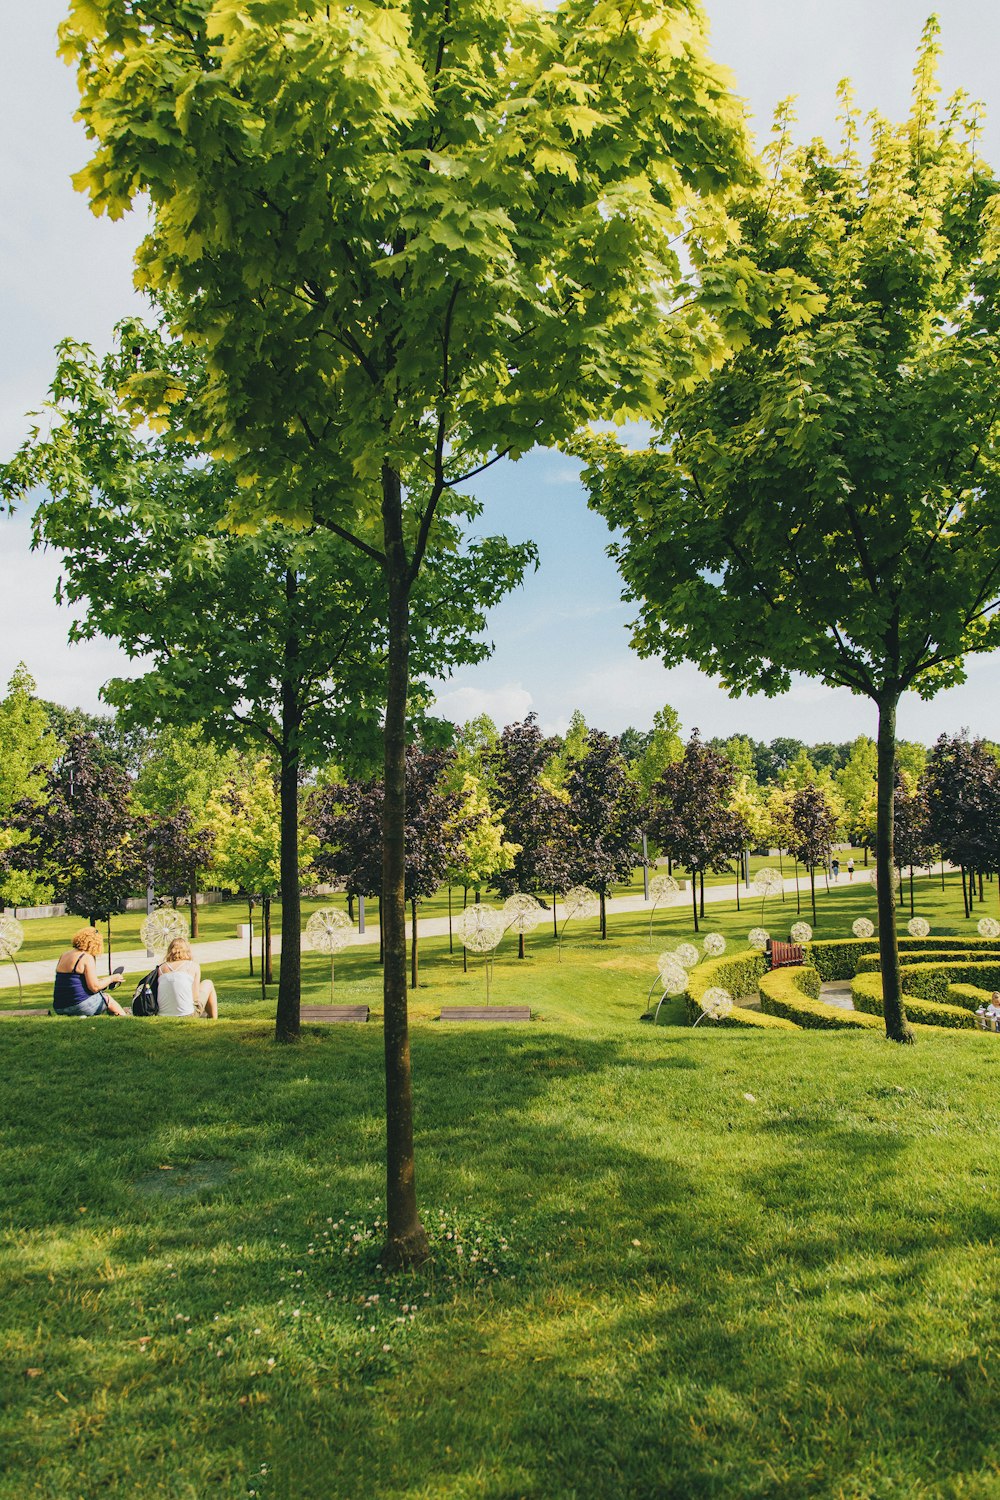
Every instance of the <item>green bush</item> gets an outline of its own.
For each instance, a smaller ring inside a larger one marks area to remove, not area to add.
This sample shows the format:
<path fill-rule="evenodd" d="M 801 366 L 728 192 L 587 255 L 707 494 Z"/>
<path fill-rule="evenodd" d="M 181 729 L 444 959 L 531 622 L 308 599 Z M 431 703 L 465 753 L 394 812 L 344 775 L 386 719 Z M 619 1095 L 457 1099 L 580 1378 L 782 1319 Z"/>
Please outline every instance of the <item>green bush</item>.
<path fill-rule="evenodd" d="M 901 957 L 907 966 L 911 965 L 940 963 L 942 959 L 942 950 L 926 951 L 901 950 Z M 857 974 L 880 972 L 881 961 L 878 953 L 862 955 L 858 961 Z M 972 962 L 981 961 L 983 955 L 969 949 L 953 952 L 947 951 L 947 962 Z"/>
<path fill-rule="evenodd" d="M 819 971 L 809 967 L 776 969 L 762 977 L 759 985 L 762 1011 L 766 1014 L 791 1020 L 799 1027 L 807 1029 L 881 1029 L 881 1024 L 876 1018 L 865 1013 L 847 1010 L 824 1003 L 817 998 L 821 981 Z"/>
<path fill-rule="evenodd" d="M 765 1014 L 761 1011 L 750 1010 L 734 1004 L 733 1008 L 729 1015 L 717 1021 L 705 1020 L 702 1025 L 769 1030 L 798 1030 L 793 1022 L 782 1017 Z"/>
<path fill-rule="evenodd" d="M 960 991 L 958 995 L 949 995 L 950 987 L 974 987 L 991 991 L 1000 989 L 1000 958 L 992 961 L 960 961 L 900 967 L 904 994 L 911 994 L 921 999 L 939 1003 L 953 1002 L 967 1004 Z M 980 1002 L 978 997 L 974 1003 L 966 1007 L 974 1010 Z"/>
<path fill-rule="evenodd" d="M 948 1003 L 960 1006 L 965 1009 L 975 1011 L 981 1006 L 989 1003 L 992 992 L 969 984 L 950 983 L 947 989 L 947 999 Z"/>
<path fill-rule="evenodd" d="M 969 1009 L 956 1004 L 940 1004 L 921 999 L 909 993 L 904 993 L 903 1002 L 908 1017 L 913 1021 L 933 1026 L 960 1029 L 976 1029 L 976 1019 Z M 852 980 L 851 989 L 852 997 L 856 1010 L 880 1017 L 884 1016 L 880 974 L 859 974 Z"/>
<path fill-rule="evenodd" d="M 878 953 L 878 938 L 874 936 L 869 939 L 848 938 L 832 940 L 815 940 L 806 945 L 806 957 L 818 970 L 823 981 L 851 979 L 858 972 L 860 957 Z M 936 937 L 915 938 L 904 936 L 897 938 L 901 957 L 909 954 L 934 952 L 964 954 L 970 953 L 995 954 L 1000 958 L 1000 940 L 975 937 Z"/>
<path fill-rule="evenodd" d="M 719 986 L 727 990 L 735 1000 L 756 995 L 760 977 L 766 972 L 767 962 L 763 953 L 756 949 L 747 949 L 704 961 L 691 970 L 688 977 L 688 986 L 683 997 L 687 1019 L 693 1024 L 703 1013 L 697 1000 L 710 987 Z M 744 1021 L 735 1024 L 750 1024 Z"/>

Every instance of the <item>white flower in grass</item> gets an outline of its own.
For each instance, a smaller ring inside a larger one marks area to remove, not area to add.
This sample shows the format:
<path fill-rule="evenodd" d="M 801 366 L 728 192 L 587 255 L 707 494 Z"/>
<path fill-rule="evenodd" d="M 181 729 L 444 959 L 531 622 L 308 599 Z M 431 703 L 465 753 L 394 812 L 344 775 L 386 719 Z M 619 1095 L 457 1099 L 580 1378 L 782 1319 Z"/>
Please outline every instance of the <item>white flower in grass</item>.
<path fill-rule="evenodd" d="M 726 945 L 726 939 L 721 933 L 710 933 L 705 936 L 703 943 L 704 953 L 710 957 L 716 957 L 720 955 L 725 951 Z"/>
<path fill-rule="evenodd" d="M 1000 922 L 992 918 L 984 917 L 977 923 L 977 930 L 982 937 L 990 939 L 994 939 L 1000 936 Z"/>
<path fill-rule="evenodd" d="M 698 1003 L 704 1015 L 712 1019 L 722 1019 L 730 1013 L 733 1007 L 732 995 L 724 988 L 717 986 L 711 986 L 699 998 Z"/>
<path fill-rule="evenodd" d="M 809 942 L 812 937 L 812 928 L 807 922 L 799 921 L 792 925 L 790 931 L 790 935 L 794 943 L 799 944 L 804 944 Z"/>
<path fill-rule="evenodd" d="M 865 917 L 859 917 L 852 925 L 852 931 L 856 938 L 867 939 L 872 937 L 874 933 L 874 925 L 871 920 Z"/>
<path fill-rule="evenodd" d="M 925 938 L 930 932 L 930 925 L 924 918 L 916 917 L 908 921 L 907 928 L 909 935 L 915 938 Z"/>
<path fill-rule="evenodd" d="M 0 916 L 0 958 L 13 959 L 14 955 L 20 950 L 24 939 L 24 926 L 12 916 Z"/>
<path fill-rule="evenodd" d="M 682 964 L 671 954 L 666 954 L 661 956 L 658 966 L 658 970 L 664 993 L 671 995 L 680 995 L 686 990 L 688 983 L 688 973 Z"/>
<path fill-rule="evenodd" d="M 697 948 L 692 943 L 680 943 L 674 951 L 674 957 L 687 969 L 691 969 L 699 963 L 700 955 Z"/>
<path fill-rule="evenodd" d="M 769 939 L 769 933 L 761 927 L 753 927 L 748 934 L 748 940 L 751 947 L 761 951 L 765 950 Z"/>

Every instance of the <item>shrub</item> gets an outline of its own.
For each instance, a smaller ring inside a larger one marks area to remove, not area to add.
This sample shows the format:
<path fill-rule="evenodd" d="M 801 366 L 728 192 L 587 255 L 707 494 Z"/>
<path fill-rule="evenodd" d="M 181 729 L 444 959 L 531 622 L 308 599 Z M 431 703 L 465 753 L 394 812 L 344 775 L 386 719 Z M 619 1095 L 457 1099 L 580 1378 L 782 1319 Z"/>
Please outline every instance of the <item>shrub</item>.
<path fill-rule="evenodd" d="M 903 1004 L 910 1020 L 933 1026 L 960 1029 L 976 1029 L 976 1020 L 970 1010 L 955 1004 L 940 1004 L 921 999 L 909 993 L 904 993 Z M 881 989 L 881 975 L 870 974 L 857 974 L 851 985 L 852 998 L 856 1009 L 874 1016 L 883 1017 L 883 1003 Z"/>
<path fill-rule="evenodd" d="M 809 967 L 780 969 L 764 975 L 759 984 L 762 1011 L 766 1014 L 791 1020 L 799 1027 L 807 1029 L 883 1029 L 881 1024 L 874 1016 L 826 1004 L 817 999 L 821 980 L 818 970 Z"/>
<path fill-rule="evenodd" d="M 955 1002 L 966 1005 L 965 990 L 971 986 L 991 991 L 1000 989 L 1000 958 L 989 961 L 960 961 L 900 967 L 904 994 L 911 994 L 921 999 L 939 1003 Z M 959 990 L 958 994 L 949 995 L 951 986 Z M 979 1002 L 978 997 L 976 1002 L 967 1008 L 975 1009 Z"/>
<path fill-rule="evenodd" d="M 907 966 L 911 965 L 941 963 L 942 959 L 942 950 L 924 951 L 901 950 L 901 956 Z M 857 961 L 857 974 L 876 972 L 880 972 L 880 954 L 863 954 Z M 947 962 L 973 962 L 982 960 L 982 955 L 967 949 L 961 951 L 947 952 Z"/>
<path fill-rule="evenodd" d="M 947 1002 L 971 1011 L 975 1011 L 982 1005 L 988 1004 L 991 998 L 991 991 L 967 984 L 957 983 L 949 983 L 947 990 Z"/>
<path fill-rule="evenodd" d="M 878 953 L 878 937 L 867 939 L 850 938 L 831 940 L 815 940 L 806 946 L 806 957 L 818 970 L 823 981 L 852 979 L 857 971 L 860 958 L 865 955 Z M 911 952 L 972 953 L 985 955 L 996 954 L 1000 959 L 1000 939 L 988 939 L 977 937 L 936 937 L 914 938 L 904 936 L 898 938 L 898 947 L 902 958 Z"/>
<path fill-rule="evenodd" d="M 711 986 L 720 986 L 728 991 L 735 1001 L 742 997 L 756 995 L 759 979 L 766 971 L 767 963 L 763 953 L 755 949 L 748 949 L 704 961 L 692 969 L 688 977 L 688 986 L 683 997 L 687 1018 L 693 1024 L 703 1013 L 697 1000 Z"/>

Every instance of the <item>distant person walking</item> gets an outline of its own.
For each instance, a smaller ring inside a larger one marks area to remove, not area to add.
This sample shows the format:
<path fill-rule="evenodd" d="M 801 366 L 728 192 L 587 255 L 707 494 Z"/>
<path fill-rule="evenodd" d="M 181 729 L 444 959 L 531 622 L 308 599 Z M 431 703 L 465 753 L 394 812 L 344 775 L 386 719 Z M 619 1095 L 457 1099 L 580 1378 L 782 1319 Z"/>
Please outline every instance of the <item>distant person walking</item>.
<path fill-rule="evenodd" d="M 836 883 L 839 879 L 839 872 L 840 868 L 839 859 L 834 858 L 831 867 L 833 879 Z"/>
<path fill-rule="evenodd" d="M 121 971 L 104 977 L 98 976 L 95 961 L 104 948 L 101 934 L 94 928 L 89 926 L 79 930 L 73 937 L 71 950 L 63 954 L 57 962 L 53 995 L 53 1011 L 58 1016 L 87 1017 L 103 1014 L 121 1016 L 127 1014 L 118 1003 L 103 993 L 121 982 Z"/>
<path fill-rule="evenodd" d="M 847 865 L 847 869 L 850 881 L 853 881 L 854 867 L 854 863 L 853 858 L 849 858 Z"/>

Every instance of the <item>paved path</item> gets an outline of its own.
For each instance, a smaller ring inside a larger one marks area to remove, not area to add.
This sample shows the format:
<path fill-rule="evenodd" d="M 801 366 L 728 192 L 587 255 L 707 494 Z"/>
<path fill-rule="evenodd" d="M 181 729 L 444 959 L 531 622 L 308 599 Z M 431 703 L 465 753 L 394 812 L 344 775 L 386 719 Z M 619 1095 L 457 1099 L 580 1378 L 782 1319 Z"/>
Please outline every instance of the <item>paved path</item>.
<path fill-rule="evenodd" d="M 235 938 L 210 942 L 198 942 L 193 945 L 198 960 L 206 969 L 215 964 L 245 957 L 247 952 L 246 941 Z M 152 962 L 142 949 L 120 950 L 115 949 L 113 963 L 125 965 L 126 975 L 148 972 Z M 22 981 L 26 986 L 51 980 L 56 955 L 49 959 L 20 964 Z M 650 907 L 640 894 L 610 898 L 607 904 L 609 917 L 617 913 L 649 911 Z M 435 917 L 418 920 L 418 931 L 421 938 L 448 934 L 448 917 Z M 736 900 L 736 884 L 706 886 L 705 905 Z M 760 921 L 760 898 L 741 885 L 740 898 L 746 909 L 748 928 Z M 353 933 L 349 946 L 375 944 L 378 940 L 378 924 L 369 922 L 365 934 Z M 17 979 L 11 963 L 0 963 L 0 990 L 16 987 Z M 771 917 L 774 926 L 790 925 L 795 918 L 785 904 L 782 922 L 774 922 L 775 908 L 773 897 L 765 911 L 765 921 Z M 690 892 L 674 901 L 670 909 L 690 909 L 691 897 Z M 800 877 L 804 911 L 808 896 L 808 880 Z M 867 878 L 863 869 L 855 871 L 854 885 L 865 883 Z M 796 880 L 792 876 L 783 882 L 786 893 L 795 891 Z M 281 952 L 281 935 L 275 935 L 272 946 L 275 955 Z M 255 959 L 259 959 L 259 937 L 255 937 Z M 565 914 L 561 904 L 556 908 L 560 922 Z M 542 919 L 551 922 L 552 914 L 550 909 Z M 839 885 L 848 886 L 843 873 Z"/>
<path fill-rule="evenodd" d="M 823 1002 L 848 1010 L 854 1009 L 850 983 L 845 981 L 833 981 L 821 983 L 820 998 Z"/>

